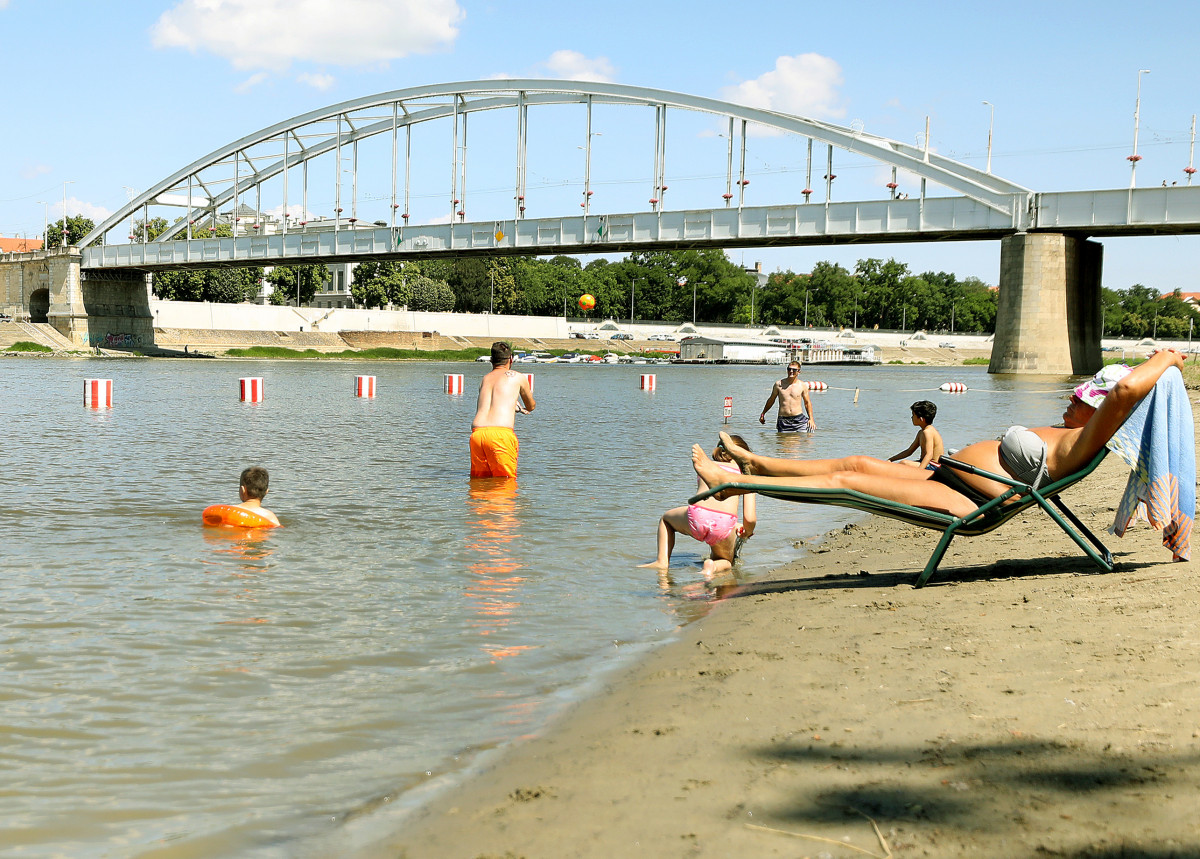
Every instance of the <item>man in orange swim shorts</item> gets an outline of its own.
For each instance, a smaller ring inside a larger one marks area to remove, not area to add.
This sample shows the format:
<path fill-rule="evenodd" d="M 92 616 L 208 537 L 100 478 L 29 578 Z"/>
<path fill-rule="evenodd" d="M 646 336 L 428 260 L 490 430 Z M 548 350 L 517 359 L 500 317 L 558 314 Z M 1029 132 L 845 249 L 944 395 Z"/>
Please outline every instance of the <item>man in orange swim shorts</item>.
<path fill-rule="evenodd" d="M 526 375 L 512 370 L 513 355 L 510 345 L 498 340 L 491 346 L 491 361 L 493 368 L 482 380 L 470 439 L 471 477 L 516 477 L 519 445 L 514 429 L 515 413 L 527 414 L 536 407 Z"/>

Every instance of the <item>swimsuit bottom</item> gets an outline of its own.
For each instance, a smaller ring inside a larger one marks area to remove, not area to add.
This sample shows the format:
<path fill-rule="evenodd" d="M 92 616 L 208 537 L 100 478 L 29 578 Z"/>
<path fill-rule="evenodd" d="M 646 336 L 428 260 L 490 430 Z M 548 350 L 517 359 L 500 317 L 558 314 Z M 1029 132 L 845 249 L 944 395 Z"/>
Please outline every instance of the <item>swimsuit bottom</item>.
<path fill-rule="evenodd" d="M 1037 489 L 1051 480 L 1046 464 L 1047 452 L 1045 441 L 1035 433 L 1022 426 L 1012 426 L 1005 433 L 1001 440 L 999 451 L 1000 460 L 1006 469 L 1017 479 Z"/>
<path fill-rule="evenodd" d="M 716 510 L 695 505 L 689 505 L 687 511 L 687 518 L 691 535 L 694 539 L 712 545 L 722 542 L 734 531 L 737 525 L 737 517 L 725 511 Z"/>
<path fill-rule="evenodd" d="M 786 416 L 779 415 L 777 418 L 777 432 L 783 433 L 792 432 L 807 432 L 809 429 L 809 419 L 807 414 L 803 413 L 793 416 Z"/>
<path fill-rule="evenodd" d="M 952 467 L 943 465 L 933 471 L 928 479 L 935 482 L 940 483 L 958 492 L 980 506 L 989 501 L 993 500 L 992 496 L 987 495 L 964 481 Z"/>
<path fill-rule="evenodd" d="M 514 431 L 507 427 L 481 427 L 473 430 L 470 438 L 471 478 L 491 477 L 516 477 L 519 451 L 519 443 Z"/>

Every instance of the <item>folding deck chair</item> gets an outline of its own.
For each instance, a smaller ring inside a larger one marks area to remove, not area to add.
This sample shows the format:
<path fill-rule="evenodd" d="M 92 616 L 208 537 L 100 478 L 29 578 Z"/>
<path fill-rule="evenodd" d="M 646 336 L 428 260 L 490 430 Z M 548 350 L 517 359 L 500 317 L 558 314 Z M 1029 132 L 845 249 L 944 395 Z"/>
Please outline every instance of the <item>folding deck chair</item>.
<path fill-rule="evenodd" d="M 923 587 L 936 571 L 954 536 L 976 536 L 996 530 L 1020 513 L 1036 505 L 1045 511 L 1101 570 L 1113 571 L 1112 554 L 1062 501 L 1059 494 L 1092 473 L 1106 456 L 1108 449 L 1103 447 L 1092 461 L 1079 470 L 1039 489 L 1005 475 L 995 474 L 943 456 L 938 467 L 951 467 L 961 471 L 986 477 L 1009 486 L 1008 490 L 964 516 L 958 517 L 883 499 L 854 490 L 827 488 L 795 488 L 753 483 L 723 484 L 689 498 L 689 503 L 695 503 L 728 488 L 739 488 L 786 501 L 843 506 L 942 532 L 942 536 L 914 587 Z M 1006 506 L 1005 501 L 1020 495 L 1020 500 Z"/>

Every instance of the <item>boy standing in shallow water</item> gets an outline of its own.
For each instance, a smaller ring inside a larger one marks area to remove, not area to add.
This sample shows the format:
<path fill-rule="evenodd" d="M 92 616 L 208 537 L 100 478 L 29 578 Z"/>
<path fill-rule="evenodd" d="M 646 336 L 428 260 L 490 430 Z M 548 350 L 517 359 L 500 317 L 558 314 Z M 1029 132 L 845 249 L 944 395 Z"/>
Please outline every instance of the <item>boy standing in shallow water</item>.
<path fill-rule="evenodd" d="M 937 410 L 936 404 L 929 401 L 918 401 L 911 405 L 912 423 L 918 430 L 913 442 L 907 449 L 890 457 L 888 461 L 904 460 L 919 448 L 921 453 L 920 462 L 905 462 L 923 469 L 929 467 L 931 463 L 936 464 L 944 453 L 944 444 L 939 432 L 932 426 Z"/>
<path fill-rule="evenodd" d="M 500 477 L 516 478 L 519 452 L 519 444 L 514 429 L 515 413 L 529 414 L 536 406 L 526 375 L 512 370 L 513 354 L 508 342 L 499 341 L 492 343 L 490 360 L 493 368 L 481 382 L 469 445 L 471 462 L 470 477 L 475 478 Z"/>
<path fill-rule="evenodd" d="M 281 524 L 273 512 L 261 506 L 261 502 L 267 493 L 269 484 L 269 473 L 264 467 L 248 467 L 241 473 L 239 491 L 241 503 L 235 506 L 249 510 L 269 520 L 277 527 Z"/>
<path fill-rule="evenodd" d="M 704 561 L 702 573 L 708 580 L 731 569 L 739 540 L 751 537 L 756 527 L 756 508 L 754 495 L 743 496 L 743 525 L 738 527 L 738 496 L 719 501 L 710 497 L 697 504 L 674 508 L 663 514 L 658 527 L 657 559 L 653 562 L 638 566 L 668 570 L 676 532 L 684 533 L 711 546 L 711 557 Z M 726 472 L 739 475 L 743 472 L 721 445 L 712 452 L 712 459 Z M 739 435 L 730 436 L 739 446 L 746 447 L 746 441 Z M 712 488 L 698 479 L 697 492 Z"/>

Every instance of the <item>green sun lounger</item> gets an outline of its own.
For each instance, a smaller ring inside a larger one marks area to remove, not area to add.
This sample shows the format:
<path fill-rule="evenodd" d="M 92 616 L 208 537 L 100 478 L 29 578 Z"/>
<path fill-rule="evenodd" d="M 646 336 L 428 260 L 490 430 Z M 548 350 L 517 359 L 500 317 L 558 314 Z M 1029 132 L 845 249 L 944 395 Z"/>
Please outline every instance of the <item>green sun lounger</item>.
<path fill-rule="evenodd" d="M 793 502 L 843 506 L 941 532 L 942 536 L 914 586 L 919 588 L 925 585 L 936 571 L 954 536 L 976 536 L 994 531 L 1030 507 L 1037 506 L 1046 512 L 1087 555 L 1098 566 L 1107 572 L 1113 569 L 1112 554 L 1095 535 L 1090 532 L 1060 498 L 1059 494 L 1094 472 L 1109 450 L 1103 447 L 1093 460 L 1077 472 L 1037 489 L 1005 475 L 995 474 L 943 456 L 938 467 L 951 467 L 961 471 L 986 477 L 1009 486 L 1008 490 L 964 516 L 958 517 L 883 499 L 853 490 L 826 488 L 796 488 L 750 483 L 736 484 L 739 488 L 752 490 L 758 494 Z M 736 485 L 726 483 L 691 497 L 688 503 L 694 503 Z M 1022 496 L 1011 504 L 1004 503 L 1015 496 Z"/>

